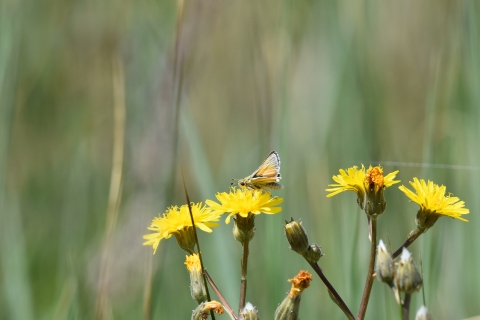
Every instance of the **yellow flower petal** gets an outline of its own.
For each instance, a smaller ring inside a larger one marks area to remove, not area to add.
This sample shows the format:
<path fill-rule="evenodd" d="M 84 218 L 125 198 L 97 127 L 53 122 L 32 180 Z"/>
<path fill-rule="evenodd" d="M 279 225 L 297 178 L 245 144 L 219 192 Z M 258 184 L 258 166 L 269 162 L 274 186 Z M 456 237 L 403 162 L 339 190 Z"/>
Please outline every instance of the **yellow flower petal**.
<path fill-rule="evenodd" d="M 470 213 L 469 209 L 465 208 L 464 209 L 465 203 L 458 198 L 450 195 L 446 195 L 446 187 L 435 184 L 431 181 L 426 182 L 422 179 L 420 180 L 415 177 L 412 182 L 409 182 L 415 192 L 414 192 L 402 185 L 398 187 L 410 200 L 420 205 L 423 214 L 435 216 L 446 216 L 464 221 L 469 221 L 461 217 L 461 215 Z"/>
<path fill-rule="evenodd" d="M 179 233 L 186 228 L 192 226 L 188 205 L 182 205 L 181 207 L 173 206 L 167 209 L 162 217 L 158 217 L 153 219 L 150 227 L 146 228 L 149 230 L 154 231 L 154 233 L 144 235 L 143 238 L 147 240 L 142 245 L 152 245 L 155 253 L 158 246 L 161 240 L 170 238 L 175 233 Z M 212 232 L 211 227 L 218 227 L 218 224 L 213 222 L 218 221 L 222 212 L 215 212 L 200 203 L 192 203 L 191 205 L 192 213 L 196 227 L 206 232 Z"/>
<path fill-rule="evenodd" d="M 216 194 L 216 198 L 220 203 L 210 200 L 206 200 L 206 202 L 212 212 L 230 213 L 226 219 L 227 225 L 230 221 L 231 216 L 238 214 L 243 217 L 248 217 L 249 214 L 262 214 L 260 213 L 274 214 L 279 212 L 283 209 L 276 206 L 283 202 L 283 198 L 275 197 L 272 198 L 270 193 L 259 190 L 251 190 L 244 188 L 238 189 L 232 188 L 229 193 L 224 192 Z"/>

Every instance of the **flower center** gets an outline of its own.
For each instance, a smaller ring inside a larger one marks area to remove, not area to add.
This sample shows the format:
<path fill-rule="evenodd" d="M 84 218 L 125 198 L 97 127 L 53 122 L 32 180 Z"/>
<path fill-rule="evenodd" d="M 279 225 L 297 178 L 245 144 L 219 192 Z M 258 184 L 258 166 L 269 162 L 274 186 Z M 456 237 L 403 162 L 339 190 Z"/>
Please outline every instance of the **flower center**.
<path fill-rule="evenodd" d="M 379 187 L 383 187 L 384 185 L 384 178 L 383 173 L 381 168 L 377 166 L 378 167 L 370 168 L 368 169 L 365 176 L 365 180 L 368 184 L 372 184 L 372 183 L 378 186 Z"/>

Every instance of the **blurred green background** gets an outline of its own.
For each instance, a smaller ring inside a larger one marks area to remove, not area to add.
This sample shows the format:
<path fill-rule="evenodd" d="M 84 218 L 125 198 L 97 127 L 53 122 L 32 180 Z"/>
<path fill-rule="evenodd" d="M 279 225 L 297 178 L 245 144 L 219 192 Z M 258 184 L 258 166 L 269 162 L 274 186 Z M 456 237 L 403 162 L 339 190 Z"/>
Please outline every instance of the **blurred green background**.
<path fill-rule="evenodd" d="M 0 319 L 93 319 L 96 307 L 103 319 L 188 319 L 195 305 L 189 294 L 189 276 L 183 264 L 186 256 L 173 239 L 162 241 L 156 254 L 141 244 L 151 220 L 169 206 L 185 204 L 179 170 L 182 166 L 192 202 L 214 199 L 215 192 L 227 191 L 232 177 L 241 178 L 251 173 L 272 149 L 281 155 L 284 190 L 274 193 L 285 199 L 281 214 L 258 217 L 256 235 L 251 245 L 247 299 L 258 307 L 261 319 L 270 319 L 291 285 L 286 280 L 309 266 L 289 248 L 283 234 L 284 219 L 301 219 L 312 241 L 321 245 L 326 256 L 320 260 L 320 266 L 353 312 L 357 314 L 368 263 L 369 246 L 366 219 L 358 207 L 354 193 L 344 193 L 327 200 L 325 189 L 340 168 L 381 163 L 387 173 L 398 169 L 403 185 L 415 177 L 433 180 L 466 202 L 469 223 L 444 218 L 410 247 L 418 263 L 423 258 L 425 300 L 435 319 L 459 319 L 480 315 L 479 209 L 480 153 L 480 3 L 476 1 L 272 1 L 185 1 L 181 16 L 173 0 L 150 1 L 0 0 Z M 199 234 L 206 267 L 235 310 L 238 303 L 241 246 L 231 237 L 231 226 L 223 224 L 211 234 Z M 386 191 L 387 211 L 379 218 L 379 237 L 397 249 L 412 229 L 418 205 L 410 203 L 396 185 Z M 316 276 L 302 298 L 301 319 L 340 319 L 344 317 Z M 366 318 L 371 319 L 397 318 L 398 311 L 388 287 L 375 281 Z M 412 297 L 412 317 L 422 303 L 420 292 Z M 115 142 L 121 163 L 112 171 Z M 113 116 L 126 109 L 125 126 Z"/>

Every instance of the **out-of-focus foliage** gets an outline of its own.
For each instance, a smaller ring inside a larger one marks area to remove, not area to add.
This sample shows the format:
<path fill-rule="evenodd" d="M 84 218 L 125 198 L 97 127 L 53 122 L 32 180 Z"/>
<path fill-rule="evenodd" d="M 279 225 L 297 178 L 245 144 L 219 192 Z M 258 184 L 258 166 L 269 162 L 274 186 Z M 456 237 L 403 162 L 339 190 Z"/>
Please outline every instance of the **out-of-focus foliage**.
<path fill-rule="evenodd" d="M 85 319 L 94 318 L 101 257 L 104 245 L 112 163 L 114 61 L 121 61 L 125 74 L 126 131 L 121 196 L 115 228 L 111 240 L 105 313 L 116 319 L 140 319 L 148 311 L 153 319 L 187 319 L 196 305 L 189 293 L 189 275 L 183 264 L 185 256 L 173 239 L 162 241 L 155 256 L 150 248 L 141 245 L 151 219 L 171 205 L 185 204 L 179 169 L 181 165 L 192 202 L 213 198 L 216 192 L 227 191 L 232 177 L 242 178 L 251 173 L 271 149 L 280 152 L 284 190 L 274 192 L 285 199 L 281 214 L 258 217 L 256 235 L 250 245 L 248 300 L 258 308 L 260 317 L 270 319 L 290 285 L 285 281 L 309 266 L 289 248 L 282 229 L 286 218 L 301 219 L 311 241 L 320 244 L 325 255 L 319 264 L 352 311 L 357 313 L 368 263 L 368 226 L 353 194 L 343 194 L 327 200 L 325 189 L 340 168 L 381 163 L 387 172 L 399 169 L 397 177 L 405 184 L 415 176 L 448 186 L 447 190 L 464 200 L 471 212 L 468 223 L 443 218 L 408 249 L 423 260 L 425 303 L 435 318 L 455 319 L 479 315 L 480 280 L 479 234 L 480 128 L 480 5 L 475 1 L 212 1 L 185 1 L 179 30 L 175 1 L 65 1 L 0 0 L 0 319 Z M 211 234 L 199 234 L 206 267 L 234 308 L 238 302 L 241 246 L 231 236 L 231 226 L 222 225 Z M 387 209 L 379 219 L 378 236 L 396 249 L 415 226 L 416 207 L 395 186 L 386 190 Z M 302 319 L 339 319 L 343 316 L 316 277 L 303 297 L 300 313 Z M 366 318 L 390 318 L 397 314 L 397 306 L 386 287 L 375 281 Z M 422 303 L 420 293 L 412 298 L 412 314 Z"/>

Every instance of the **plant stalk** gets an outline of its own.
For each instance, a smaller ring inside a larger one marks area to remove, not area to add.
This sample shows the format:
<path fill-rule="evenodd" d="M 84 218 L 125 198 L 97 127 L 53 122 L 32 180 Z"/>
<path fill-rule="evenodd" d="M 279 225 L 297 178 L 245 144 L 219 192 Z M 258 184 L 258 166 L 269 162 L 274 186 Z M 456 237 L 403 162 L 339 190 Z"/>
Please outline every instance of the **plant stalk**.
<path fill-rule="evenodd" d="M 249 251 L 249 240 L 245 240 L 242 245 L 243 247 L 243 254 L 241 266 L 241 283 L 240 290 L 239 309 L 238 313 L 239 315 L 245 305 L 245 301 L 247 285 L 247 267 Z"/>
<path fill-rule="evenodd" d="M 374 277 L 374 270 L 376 254 L 376 217 L 370 217 L 369 222 L 370 231 L 371 235 L 371 244 L 370 259 L 368 271 L 365 285 L 363 294 L 357 319 L 362 320 L 364 319 L 366 312 L 373 283 Z"/>
<path fill-rule="evenodd" d="M 407 248 L 408 247 L 424 232 L 419 231 L 421 230 L 416 229 L 407 239 L 403 245 L 395 251 L 392 255 L 392 259 L 394 259 L 400 255 L 402 253 L 403 247 Z"/>
<path fill-rule="evenodd" d="M 231 319 L 235 319 L 234 320 L 238 319 L 233 310 L 229 305 L 228 303 L 210 276 L 206 270 L 204 270 L 204 273 L 210 285 L 213 289 L 217 295 L 225 309 L 228 314 L 230 315 Z"/>
<path fill-rule="evenodd" d="M 329 292 L 331 296 L 332 297 L 336 300 L 336 304 L 340 307 L 347 317 L 351 320 L 355 320 L 355 318 L 353 314 L 340 296 L 336 291 L 332 285 L 328 280 L 325 275 L 324 275 L 322 270 L 317 263 L 310 263 L 310 264 L 317 274 L 321 279 L 328 289 Z"/>
<path fill-rule="evenodd" d="M 403 320 L 409 320 L 409 313 L 411 297 L 411 294 L 406 293 L 405 296 L 404 301 L 402 305 Z"/>

